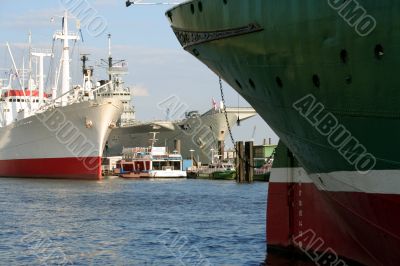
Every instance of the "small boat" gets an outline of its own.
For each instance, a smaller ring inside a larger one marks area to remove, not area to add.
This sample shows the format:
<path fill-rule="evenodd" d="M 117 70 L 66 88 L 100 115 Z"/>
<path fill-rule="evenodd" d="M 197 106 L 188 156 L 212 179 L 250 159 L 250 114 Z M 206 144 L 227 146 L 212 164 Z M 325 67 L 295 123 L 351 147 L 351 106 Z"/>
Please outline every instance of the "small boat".
<path fill-rule="evenodd" d="M 270 174 L 273 163 L 273 159 L 270 159 L 269 161 L 259 168 L 254 168 L 254 175 L 253 180 L 256 181 L 268 182 L 270 177 Z"/>
<path fill-rule="evenodd" d="M 166 147 L 150 147 L 146 148 L 142 147 L 138 147 L 134 148 L 123 148 L 123 159 L 117 163 L 116 174 L 123 178 L 182 178 L 186 177 L 186 172 L 182 168 L 182 156 L 176 150 L 169 154 Z"/>
<path fill-rule="evenodd" d="M 236 170 L 233 164 L 229 162 L 227 163 L 213 163 L 206 167 L 199 168 L 199 169 L 197 174 L 198 178 L 205 178 L 219 180 L 234 180 L 236 176 Z"/>

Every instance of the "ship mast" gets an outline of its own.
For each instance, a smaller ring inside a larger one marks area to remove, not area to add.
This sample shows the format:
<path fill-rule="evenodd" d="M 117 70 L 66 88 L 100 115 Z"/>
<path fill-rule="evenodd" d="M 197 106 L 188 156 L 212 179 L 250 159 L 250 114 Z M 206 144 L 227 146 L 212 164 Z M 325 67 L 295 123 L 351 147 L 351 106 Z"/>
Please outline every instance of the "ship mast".
<path fill-rule="evenodd" d="M 158 140 L 157 138 L 156 140 L 156 135 L 160 132 L 150 132 L 150 135 L 151 133 L 153 137 L 150 139 L 149 139 L 151 144 L 151 148 L 153 148 L 155 144 Z"/>
<path fill-rule="evenodd" d="M 47 51 L 43 50 L 44 51 L 30 49 L 32 51 L 31 55 L 39 58 L 39 103 L 42 104 L 44 100 L 44 57 L 48 57 L 52 56 L 52 55 L 51 51 Z"/>
<path fill-rule="evenodd" d="M 62 40 L 63 45 L 62 62 L 62 84 L 61 95 L 63 95 L 67 93 L 70 89 L 70 65 L 69 44 L 69 40 L 75 40 L 75 41 L 79 40 L 79 36 L 76 34 L 70 34 L 68 31 L 68 13 L 65 9 L 64 16 L 62 22 L 63 27 L 61 32 L 56 32 L 54 39 L 58 39 Z M 67 105 L 67 95 L 61 97 L 61 105 L 63 106 Z"/>
<path fill-rule="evenodd" d="M 110 72 L 113 65 L 113 60 L 111 52 L 111 34 L 108 34 L 108 51 L 109 49 L 108 54 L 108 64 L 109 70 Z M 112 77 L 111 73 L 109 72 L 109 80 L 111 81 Z"/>
<path fill-rule="evenodd" d="M 32 35 L 31 31 L 29 31 L 29 35 L 28 39 L 29 45 L 29 62 L 28 69 L 29 67 L 28 83 L 28 87 L 30 95 L 29 100 L 30 106 L 32 103 L 32 88 L 33 84 L 32 75 Z"/>

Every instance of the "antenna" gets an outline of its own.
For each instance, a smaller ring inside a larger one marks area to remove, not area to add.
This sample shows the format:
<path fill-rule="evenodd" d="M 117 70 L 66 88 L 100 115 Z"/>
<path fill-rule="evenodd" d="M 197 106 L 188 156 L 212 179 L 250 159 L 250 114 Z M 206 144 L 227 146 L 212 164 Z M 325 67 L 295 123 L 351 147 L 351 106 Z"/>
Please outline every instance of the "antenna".
<path fill-rule="evenodd" d="M 32 94 L 32 87 L 33 83 L 32 78 L 32 34 L 30 30 L 29 33 L 28 37 L 29 47 L 29 63 L 28 67 L 29 69 L 28 86 L 30 93 L 30 102 L 32 99 L 31 100 Z"/>
<path fill-rule="evenodd" d="M 108 47 L 109 51 L 108 56 L 109 54 L 108 61 L 108 65 L 110 71 L 113 66 L 113 61 L 111 53 L 111 34 L 108 34 Z M 112 78 L 111 73 L 109 73 L 109 80 L 113 79 Z"/>
<path fill-rule="evenodd" d="M 85 76 L 86 72 L 86 62 L 89 60 L 88 55 L 91 55 L 89 54 L 81 54 L 82 68 L 83 73 Z"/>

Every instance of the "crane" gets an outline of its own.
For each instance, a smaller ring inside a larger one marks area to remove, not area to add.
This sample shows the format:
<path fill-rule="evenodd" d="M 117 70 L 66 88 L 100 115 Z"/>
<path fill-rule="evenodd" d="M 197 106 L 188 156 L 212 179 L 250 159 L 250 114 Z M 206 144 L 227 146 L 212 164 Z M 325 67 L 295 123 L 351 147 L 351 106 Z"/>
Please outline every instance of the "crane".
<path fill-rule="evenodd" d="M 250 140 L 254 142 L 254 139 L 256 131 L 257 126 L 255 125 L 254 125 L 252 133 L 251 138 Z"/>

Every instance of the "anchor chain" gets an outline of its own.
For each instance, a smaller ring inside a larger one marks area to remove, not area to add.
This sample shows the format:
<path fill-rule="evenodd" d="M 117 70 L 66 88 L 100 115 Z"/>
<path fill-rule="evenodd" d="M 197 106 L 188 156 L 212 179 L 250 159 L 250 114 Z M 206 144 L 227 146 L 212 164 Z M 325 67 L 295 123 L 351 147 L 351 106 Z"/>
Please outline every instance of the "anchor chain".
<path fill-rule="evenodd" d="M 238 151 L 236 143 L 234 138 L 233 135 L 229 121 L 228 116 L 226 109 L 226 104 L 223 90 L 223 86 L 221 77 L 219 77 L 219 82 L 221 97 L 221 99 L 223 103 L 223 109 L 226 121 L 227 126 L 231 141 L 234 147 L 236 154 L 237 158 L 239 158 L 239 160 L 244 161 L 247 165 L 247 163 L 251 166 L 249 167 L 255 168 L 255 166 L 245 158 L 242 158 Z"/>

